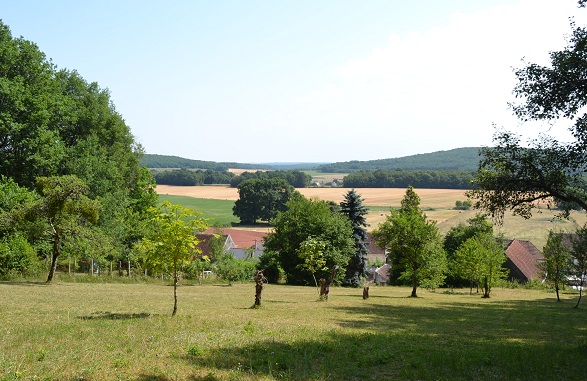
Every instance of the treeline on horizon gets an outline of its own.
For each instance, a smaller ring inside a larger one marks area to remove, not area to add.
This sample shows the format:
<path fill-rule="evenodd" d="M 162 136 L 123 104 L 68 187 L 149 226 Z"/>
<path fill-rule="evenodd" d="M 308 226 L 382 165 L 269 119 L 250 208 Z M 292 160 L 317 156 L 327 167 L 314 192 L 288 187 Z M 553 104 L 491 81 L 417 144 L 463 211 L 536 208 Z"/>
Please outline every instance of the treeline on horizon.
<path fill-rule="evenodd" d="M 473 171 L 477 170 L 480 160 L 480 147 L 464 147 L 445 151 L 440 151 L 403 157 L 365 161 L 356 161 L 340 162 L 320 165 L 316 167 L 317 171 L 325 173 L 351 173 L 366 170 L 394 170 L 399 169 L 413 171 L 419 170 L 438 171 L 455 171 L 459 170 L 468 171 Z"/>
<path fill-rule="evenodd" d="M 257 164 L 250 164 L 231 162 L 220 162 L 196 160 L 183 158 L 176 156 L 172 156 L 152 154 L 144 154 L 141 160 L 141 164 L 151 169 L 155 168 L 194 169 L 221 171 L 228 171 L 229 168 L 240 169 L 250 169 L 254 170 L 258 169 L 267 170 L 273 169 L 273 167 L 269 165 Z"/>
<path fill-rule="evenodd" d="M 380 170 L 372 171 L 364 170 L 348 174 L 343 179 L 343 186 L 349 188 L 406 188 L 410 186 L 417 188 L 442 189 L 470 189 L 470 182 L 476 172 L 472 171 L 456 170 L 452 171 L 416 170 L 412 171 L 396 170 Z"/>
<path fill-rule="evenodd" d="M 226 184 L 236 188 L 242 181 L 250 179 L 267 179 L 280 178 L 286 181 L 295 188 L 302 188 L 310 186 L 312 176 L 301 171 L 292 170 L 284 171 L 280 170 L 270 171 L 265 171 L 245 172 L 239 175 L 226 171 L 204 170 L 192 170 L 191 169 L 177 169 L 161 171 L 152 171 L 157 184 L 164 185 L 189 186 L 210 185 L 215 185 Z"/>

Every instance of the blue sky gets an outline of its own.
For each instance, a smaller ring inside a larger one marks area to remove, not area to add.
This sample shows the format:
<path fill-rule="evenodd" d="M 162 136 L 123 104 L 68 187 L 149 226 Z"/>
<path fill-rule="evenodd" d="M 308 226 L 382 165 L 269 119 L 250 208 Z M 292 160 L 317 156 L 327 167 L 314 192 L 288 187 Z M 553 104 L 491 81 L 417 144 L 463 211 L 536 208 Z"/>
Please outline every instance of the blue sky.
<path fill-rule="evenodd" d="M 579 25 L 586 19 L 587 11 L 576 9 L 576 0 L 454 0 L 409 2 L 392 0 L 340 1 L 311 0 L 191 1 L 18 1 L 0 0 L 0 17 L 15 37 L 21 36 L 36 43 L 58 68 L 76 69 L 85 79 L 110 90 L 113 102 L 147 153 L 174 155 L 201 160 L 251 162 L 324 162 L 383 159 L 469 146 L 490 146 L 495 129 L 492 124 L 530 136 L 543 130 L 565 139 L 564 127 L 546 125 L 520 126 L 507 107 L 515 81 L 511 68 L 523 65 L 521 59 L 547 64 L 548 51 L 564 47 L 564 34 L 570 31 L 568 17 L 575 16 Z"/>

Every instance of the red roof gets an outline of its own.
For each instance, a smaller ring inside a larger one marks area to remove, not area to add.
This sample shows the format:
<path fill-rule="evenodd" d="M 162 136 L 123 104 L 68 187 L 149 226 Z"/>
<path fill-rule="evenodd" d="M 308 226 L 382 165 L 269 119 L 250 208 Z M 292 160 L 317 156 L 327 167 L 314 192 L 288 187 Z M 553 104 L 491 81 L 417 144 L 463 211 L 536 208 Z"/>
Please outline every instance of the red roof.
<path fill-rule="evenodd" d="M 539 277 L 541 273 L 538 263 L 544 259 L 543 255 L 530 241 L 524 240 L 515 240 L 510 241 L 506 250 L 506 255 L 527 279 L 531 279 Z"/>
<path fill-rule="evenodd" d="M 230 236 L 237 248 L 250 248 L 263 249 L 264 240 L 268 233 L 266 229 L 262 229 L 266 231 L 258 231 L 234 229 L 210 228 L 203 232 L 206 234 L 218 234 L 224 236 Z"/>

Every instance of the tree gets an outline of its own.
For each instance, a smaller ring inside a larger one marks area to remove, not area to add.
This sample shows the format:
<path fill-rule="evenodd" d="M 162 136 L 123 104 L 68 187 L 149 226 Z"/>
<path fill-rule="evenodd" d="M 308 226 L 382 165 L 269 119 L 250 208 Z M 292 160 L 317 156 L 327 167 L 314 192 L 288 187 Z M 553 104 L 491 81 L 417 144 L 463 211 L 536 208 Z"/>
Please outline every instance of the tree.
<path fill-rule="evenodd" d="M 409 280 L 412 286 L 411 297 L 417 297 L 417 288 L 423 280 L 430 287 L 439 286 L 442 282 L 447 269 L 446 255 L 442 247 L 442 243 L 435 223 L 426 220 L 426 215 L 420 209 L 420 199 L 412 187 L 408 187 L 399 210 L 392 210 L 384 223 L 380 224 L 373 233 L 379 246 L 384 247 L 388 250 L 393 263 L 391 272 L 400 272 L 399 280 Z"/>
<path fill-rule="evenodd" d="M 265 249 L 277 253 L 281 267 L 285 273 L 287 284 L 309 285 L 307 274 L 304 269 L 299 266 L 304 262 L 299 256 L 299 251 L 302 243 L 310 237 L 314 237 L 326 243 L 325 253 L 326 267 L 331 268 L 337 265 L 343 269 L 347 264 L 354 251 L 354 243 L 352 237 L 352 228 L 349 221 L 342 214 L 331 211 L 329 204 L 321 200 L 315 199 L 308 199 L 296 192 L 286 204 L 287 210 L 279 213 L 274 221 L 274 230 L 265 238 Z M 328 278 L 328 270 L 323 271 L 316 271 L 316 278 Z"/>
<path fill-rule="evenodd" d="M 347 192 L 344 200 L 340 204 L 340 212 L 348 218 L 352 225 L 353 230 L 352 235 L 355 242 L 355 253 L 351 258 L 347 266 L 345 278 L 342 284 L 344 286 L 358 287 L 361 283 L 361 278 L 365 277 L 366 256 L 369 252 L 366 245 L 367 232 L 365 228 L 367 225 L 365 216 L 368 212 L 368 208 L 362 205 L 363 200 L 360 195 L 353 189 Z"/>
<path fill-rule="evenodd" d="M 152 237 L 144 238 L 140 245 L 140 249 L 148 255 L 151 265 L 165 272 L 170 271 L 173 275 L 174 297 L 173 317 L 177 311 L 177 287 L 179 279 L 179 273 L 183 266 L 191 261 L 198 252 L 197 244 L 200 242 L 194 233 L 206 229 L 206 219 L 200 218 L 200 213 L 166 201 L 160 207 L 151 209 L 153 216 L 151 220 L 154 226 Z"/>
<path fill-rule="evenodd" d="M 582 298 L 582 291 L 585 284 L 585 279 L 587 275 L 587 223 L 585 225 L 577 229 L 576 233 L 572 239 L 572 259 L 571 274 L 575 276 L 579 281 L 578 287 L 580 292 L 575 308 L 579 308 L 578 307 Z"/>
<path fill-rule="evenodd" d="M 302 262 L 299 267 L 311 273 L 313 279 L 319 295 L 320 295 L 320 291 L 317 280 L 315 276 L 316 272 L 329 270 L 327 269 L 325 256 L 326 244 L 323 240 L 310 236 L 300 244 L 300 247 L 298 251 L 298 255 Z"/>
<path fill-rule="evenodd" d="M 518 135 L 505 131 L 498 132 L 494 138 L 496 146 L 483 148 L 478 173 L 473 181 L 474 189 L 467 194 L 475 200 L 474 207 L 486 209 L 494 217 L 500 220 L 508 209 L 526 218 L 531 217 L 532 209 L 543 203 L 551 207 L 562 207 L 561 213 L 565 218 L 570 211 L 578 206 L 586 210 L 587 204 L 587 117 L 585 110 L 587 103 L 587 87 L 583 85 L 587 79 L 587 28 L 576 26 L 572 21 L 571 26 L 572 32 L 564 49 L 550 53 L 550 67 L 530 63 L 515 71 L 518 81 L 513 93 L 523 102 L 512 105 L 515 115 L 522 121 L 548 121 L 563 119 L 570 122 L 569 130 L 574 138 L 572 142 L 561 142 L 551 136 L 543 135 L 530 143 L 530 148 L 523 147 Z"/>
<path fill-rule="evenodd" d="M 286 209 L 285 204 L 296 190 L 284 180 L 279 178 L 272 179 L 251 179 L 241 182 L 238 186 L 239 199 L 235 203 L 233 210 L 233 214 L 240 218 L 241 224 L 255 224 L 258 220 L 269 221 L 276 217 L 277 213 Z"/>
<path fill-rule="evenodd" d="M 460 223 L 456 226 L 450 228 L 443 239 L 443 246 L 446 253 L 449 264 L 453 262 L 456 251 L 470 238 L 475 236 L 484 234 L 493 235 L 493 228 L 485 215 L 478 214 L 474 217 L 467 220 L 467 224 Z M 470 280 L 466 277 L 460 277 L 457 272 L 451 271 L 447 277 L 446 282 L 449 285 L 456 287 L 461 286 L 466 284 L 470 284 Z"/>
<path fill-rule="evenodd" d="M 569 274 L 569 267 L 571 255 L 569 248 L 563 243 L 563 238 L 562 234 L 558 234 L 551 230 L 549 232 L 547 243 L 543 249 L 544 259 L 539 265 L 544 274 L 546 281 L 555 287 L 557 297 L 557 301 L 561 302 L 559 295 L 559 291 L 560 287 L 564 282 Z"/>
<path fill-rule="evenodd" d="M 507 275 L 507 269 L 501 267 L 507 258 L 502 247 L 496 238 L 489 234 L 480 233 L 466 240 L 459 248 L 454 255 L 454 259 L 451 263 L 451 269 L 456 275 L 469 281 L 471 294 L 473 284 L 482 285 L 484 298 L 489 298 L 492 287 L 496 284 L 497 280 L 502 279 Z"/>
<path fill-rule="evenodd" d="M 40 238 L 51 242 L 52 250 L 52 257 L 50 270 L 48 275 L 47 282 L 51 282 L 56 270 L 57 260 L 60 255 L 63 241 L 79 234 L 89 225 L 98 221 L 100 206 L 98 201 L 89 199 L 86 195 L 88 188 L 85 182 L 73 175 L 62 176 L 42 177 L 37 178 L 37 191 L 41 197 L 33 201 L 21 205 L 13 209 L 11 213 L 14 221 L 23 220 L 40 223 L 38 224 Z"/>

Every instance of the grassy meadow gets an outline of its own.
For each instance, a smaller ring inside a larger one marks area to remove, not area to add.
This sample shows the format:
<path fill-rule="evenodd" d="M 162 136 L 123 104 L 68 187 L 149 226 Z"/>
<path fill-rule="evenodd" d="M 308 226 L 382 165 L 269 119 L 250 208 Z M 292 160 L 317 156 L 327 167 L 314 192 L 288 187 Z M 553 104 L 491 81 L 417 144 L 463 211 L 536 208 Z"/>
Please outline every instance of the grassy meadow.
<path fill-rule="evenodd" d="M 491 299 L 483 299 L 464 290 L 449 292 L 419 290 L 420 298 L 408 298 L 410 289 L 400 287 L 371 287 L 371 298 L 363 301 L 360 290 L 333 287 L 328 301 L 318 301 L 314 287 L 267 285 L 263 293 L 263 306 L 258 309 L 250 309 L 254 299 L 254 284 L 216 285 L 184 285 L 179 288 L 179 311 L 176 317 L 170 318 L 173 303 L 172 288 L 168 284 L 70 283 L 2 283 L 0 287 L 0 380 L 287 380 L 587 380 L 587 307 L 572 309 L 577 295 L 563 294 L 563 303 L 557 303 L 553 294 L 545 291 L 495 288 Z"/>

